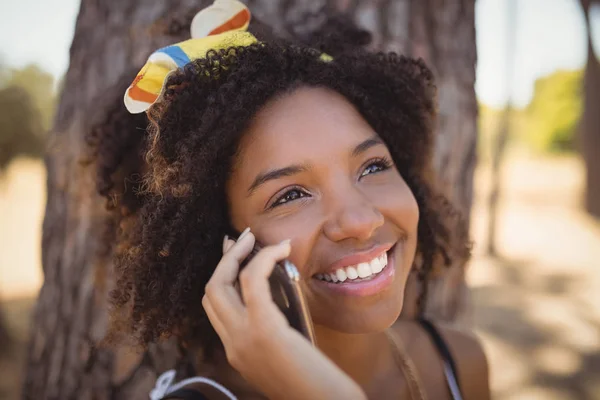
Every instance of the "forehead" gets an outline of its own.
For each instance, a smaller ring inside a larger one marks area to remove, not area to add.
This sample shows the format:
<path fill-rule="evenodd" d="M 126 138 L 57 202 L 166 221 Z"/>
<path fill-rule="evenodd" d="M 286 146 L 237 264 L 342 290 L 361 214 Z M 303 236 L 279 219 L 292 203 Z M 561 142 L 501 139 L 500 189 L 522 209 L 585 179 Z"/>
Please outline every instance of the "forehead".
<path fill-rule="evenodd" d="M 303 87 L 270 102 L 256 114 L 250 127 L 241 139 L 238 166 L 243 165 L 245 169 L 271 168 L 302 161 L 307 158 L 332 157 L 338 152 L 347 154 L 348 149 L 375 135 L 372 128 L 352 104 L 344 96 L 330 89 Z"/>

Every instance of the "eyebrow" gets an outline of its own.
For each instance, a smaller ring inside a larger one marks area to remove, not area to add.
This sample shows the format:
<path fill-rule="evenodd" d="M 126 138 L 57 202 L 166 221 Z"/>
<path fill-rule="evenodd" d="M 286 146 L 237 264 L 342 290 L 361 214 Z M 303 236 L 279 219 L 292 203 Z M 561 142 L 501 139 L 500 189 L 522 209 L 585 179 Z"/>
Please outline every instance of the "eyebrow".
<path fill-rule="evenodd" d="M 376 136 L 371 138 L 364 141 L 355 147 L 352 152 L 352 157 L 355 157 L 366 151 L 372 147 L 384 144 L 382 140 L 378 137 Z"/>
<path fill-rule="evenodd" d="M 266 183 L 266 182 L 284 177 L 292 176 L 301 172 L 305 172 L 309 169 L 307 166 L 297 165 L 293 165 L 286 167 L 267 171 L 258 175 L 248 189 L 248 197 L 260 186 Z"/>
<path fill-rule="evenodd" d="M 269 181 L 279 179 L 279 178 L 292 176 L 309 170 L 309 166 L 305 165 L 292 165 L 286 167 L 267 171 L 258 175 L 248 189 L 247 194 L 249 197 L 260 186 Z M 372 137 L 358 144 L 352 151 L 351 156 L 355 157 L 363 153 L 372 147 L 383 144 L 382 140 L 378 137 Z"/>

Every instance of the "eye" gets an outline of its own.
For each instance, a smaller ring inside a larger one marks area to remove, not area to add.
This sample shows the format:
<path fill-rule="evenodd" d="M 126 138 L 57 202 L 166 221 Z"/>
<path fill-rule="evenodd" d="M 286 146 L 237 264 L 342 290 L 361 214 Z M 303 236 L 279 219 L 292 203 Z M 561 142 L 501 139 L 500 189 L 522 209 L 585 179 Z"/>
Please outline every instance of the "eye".
<path fill-rule="evenodd" d="M 372 174 L 384 171 L 392 167 L 393 163 L 389 159 L 381 157 L 373 160 L 369 160 L 360 176 L 361 178 L 366 176 Z"/>
<path fill-rule="evenodd" d="M 273 208 L 287 203 L 293 201 L 310 196 L 307 192 L 299 188 L 293 188 L 286 191 L 281 195 L 276 198 L 276 200 L 267 208 Z"/>

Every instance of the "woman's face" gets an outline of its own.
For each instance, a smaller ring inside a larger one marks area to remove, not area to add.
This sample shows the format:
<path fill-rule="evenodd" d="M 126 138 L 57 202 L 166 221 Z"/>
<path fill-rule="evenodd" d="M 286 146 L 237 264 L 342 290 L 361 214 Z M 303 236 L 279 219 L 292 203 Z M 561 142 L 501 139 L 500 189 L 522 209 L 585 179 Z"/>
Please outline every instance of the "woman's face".
<path fill-rule="evenodd" d="M 370 333 L 384 330 L 396 320 L 402 308 L 405 284 L 415 255 L 419 212 L 415 197 L 394 166 L 387 147 L 350 102 L 336 92 L 321 88 L 300 88 L 267 104 L 256 116 L 240 143 L 240 151 L 227 185 L 227 193 L 232 224 L 239 232 L 249 225 L 259 241 L 264 244 L 273 244 L 291 238 L 292 250 L 289 258 L 299 269 L 305 294 L 315 324 L 346 333 Z"/>

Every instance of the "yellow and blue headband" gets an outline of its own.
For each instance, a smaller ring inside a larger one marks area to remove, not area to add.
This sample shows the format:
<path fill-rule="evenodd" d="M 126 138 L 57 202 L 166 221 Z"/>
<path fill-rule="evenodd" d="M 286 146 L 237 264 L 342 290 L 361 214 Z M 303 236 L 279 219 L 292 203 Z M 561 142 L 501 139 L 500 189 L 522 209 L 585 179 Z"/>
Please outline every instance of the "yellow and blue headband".
<path fill-rule="evenodd" d="M 146 63 L 126 92 L 124 98 L 124 102 L 128 111 L 133 114 L 145 112 L 159 99 L 163 92 L 169 75 L 192 61 L 206 57 L 207 52 L 211 50 L 220 50 L 235 47 L 248 46 L 259 42 L 257 38 L 247 31 L 251 16 L 249 9 L 242 3 L 237 0 L 216 0 L 213 4 L 197 13 L 191 24 L 191 39 L 159 49 L 150 55 Z M 332 60 L 330 56 L 322 54 L 320 58 L 324 61 Z"/>
<path fill-rule="evenodd" d="M 216 0 L 214 4 L 200 11 L 193 19 L 191 25 L 191 39 L 159 49 L 150 55 L 146 63 L 126 92 L 124 98 L 125 106 L 129 112 L 135 114 L 147 111 L 159 98 L 164 90 L 165 84 L 169 75 L 173 72 L 194 60 L 205 57 L 209 50 L 219 50 L 232 47 L 247 46 L 258 42 L 254 36 L 246 31 L 251 18 L 249 10 L 245 5 L 236 0 Z"/>

